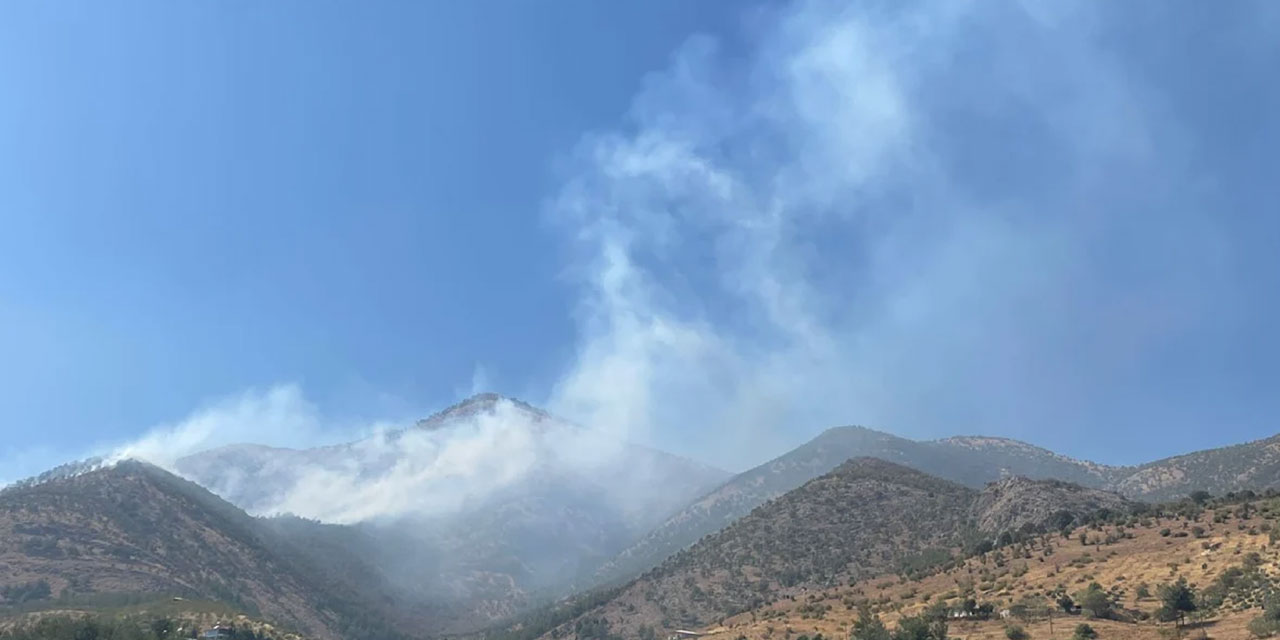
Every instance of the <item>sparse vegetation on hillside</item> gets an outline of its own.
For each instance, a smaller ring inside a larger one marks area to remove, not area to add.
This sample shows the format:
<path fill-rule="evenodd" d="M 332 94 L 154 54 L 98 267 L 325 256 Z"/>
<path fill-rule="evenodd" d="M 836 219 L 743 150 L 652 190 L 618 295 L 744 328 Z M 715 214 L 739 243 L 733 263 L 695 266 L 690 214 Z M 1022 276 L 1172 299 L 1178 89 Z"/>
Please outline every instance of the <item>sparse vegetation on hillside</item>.
<path fill-rule="evenodd" d="M 33 621 L 14 625 L 0 632 L 0 640 L 176 640 L 199 637 L 200 627 L 165 617 L 95 617 L 58 615 L 42 617 Z M 223 627 L 225 640 L 278 640 L 285 637 L 268 632 L 262 632 L 246 626 L 227 625 Z"/>
<path fill-rule="evenodd" d="M 1015 626 L 1033 638 L 1054 637 L 1077 630 L 1072 637 L 1129 640 L 1161 638 L 1182 626 L 1184 637 L 1242 638 L 1251 634 L 1260 638 L 1280 633 L 1280 571 L 1280 544 L 1270 535 L 1280 524 L 1280 495 L 1245 492 L 1217 498 L 1189 499 L 1125 513 L 1097 513 L 1078 528 L 1016 537 L 927 575 L 911 577 L 887 574 L 794 597 L 782 596 L 764 607 L 728 618 L 710 631 L 716 640 L 742 637 L 751 640 L 787 640 L 787 630 L 821 633 L 826 637 L 853 636 L 861 619 L 878 619 L 891 633 L 901 621 L 931 609 L 945 611 L 954 636 L 1000 640 Z M 1196 526 L 1204 528 L 1201 539 L 1189 533 Z M 824 610 L 823 617 L 807 616 L 806 611 Z M 1165 528 L 1186 536 L 1160 535 Z"/>
<path fill-rule="evenodd" d="M 564 602 L 546 606 L 522 615 L 515 621 L 499 625 L 485 633 L 486 640 L 533 640 L 559 627 L 608 602 L 619 594 L 621 588 L 613 588 L 592 591 L 576 595 Z M 652 626 L 644 625 L 637 632 L 641 640 L 655 640 L 655 633 Z M 593 620 L 584 625 L 598 624 Z"/>
<path fill-rule="evenodd" d="M 871 459 L 856 460 L 762 507 L 739 522 L 674 557 L 622 591 L 613 601 L 556 631 L 583 640 L 596 640 L 614 634 L 627 637 L 645 623 L 667 629 L 677 626 L 695 626 L 762 605 L 777 592 L 789 593 L 809 585 L 830 587 L 879 572 L 901 568 L 904 558 L 913 558 L 932 549 L 954 546 L 967 518 L 966 509 L 976 492 L 903 467 Z M 807 615 L 822 617 L 826 611 L 814 608 Z M 599 625 L 582 625 L 587 620 L 601 621 Z"/>
<path fill-rule="evenodd" d="M 962 437 L 931 441 L 916 441 L 861 427 L 849 426 L 830 429 L 800 447 L 737 476 L 666 521 L 597 572 L 597 580 L 608 583 L 630 578 L 750 513 L 755 508 L 830 471 L 853 457 L 872 457 L 896 463 L 975 489 L 1010 475 L 1040 478 L 1055 478 L 1092 487 L 1104 487 L 1128 471 L 1071 459 L 1029 444 L 1000 438 Z"/>
<path fill-rule="evenodd" d="M 0 587 L 1 605 L 26 611 L 67 606 L 97 598 L 133 594 L 206 598 L 223 602 L 251 615 L 266 617 L 322 637 L 395 638 L 381 611 L 364 606 L 364 597 L 305 562 L 292 545 L 271 535 L 254 519 L 196 485 L 147 464 L 128 462 L 115 466 L 16 486 L 0 492 L 0 558 L 10 571 Z"/>
<path fill-rule="evenodd" d="M 857 459 L 755 509 L 752 513 L 623 586 L 586 593 L 521 617 L 485 635 L 491 640 L 657 640 L 677 628 L 699 628 L 722 640 L 936 640 L 958 630 L 969 638 L 1045 638 L 1076 628 L 1075 637 L 1147 638 L 1158 632 L 1268 637 L 1280 632 L 1280 495 L 1243 491 L 1218 497 L 1200 489 L 1185 499 L 1157 506 L 1137 505 L 1114 494 L 1061 482 L 1005 478 L 978 491 L 883 460 Z M 148 466 L 131 464 L 59 475 L 0 491 L 0 559 L 9 571 L 0 581 L 0 616 L 51 612 L 117 597 L 200 596 L 328 638 L 397 639 L 404 628 L 426 637 L 440 630 L 413 621 L 446 619 L 449 613 L 406 607 L 381 587 L 385 578 L 358 549 L 377 545 L 358 530 L 294 518 L 259 521 L 190 483 Z M 80 635 L 150 639 L 146 625 L 119 627 L 109 618 L 69 617 L 59 629 L 99 626 Z M 1013 444 L 971 439 L 964 446 L 1030 455 Z M 510 602 L 494 602 L 489 619 L 511 614 Z M 785 471 L 797 478 L 810 472 L 800 465 Z M 498 591 L 509 594 L 511 584 L 496 576 Z"/>
<path fill-rule="evenodd" d="M 635 634 L 642 624 L 664 629 L 703 626 L 781 597 L 797 601 L 796 612 L 807 620 L 822 620 L 833 614 L 834 603 L 808 601 L 803 594 L 853 584 L 873 574 L 896 574 L 895 580 L 910 582 L 960 566 L 967 555 L 979 555 L 1012 572 L 1027 570 L 1024 548 L 1030 538 L 1069 524 L 1128 514 L 1131 505 L 1118 497 L 1055 481 L 1012 481 L 999 483 L 980 492 L 891 463 L 873 459 L 856 459 L 759 509 L 723 531 L 698 543 L 621 590 L 614 599 L 547 634 L 589 640 Z M 994 608 L 988 603 L 975 601 L 963 611 L 965 616 L 990 617 Z M 922 596 L 917 590 L 908 589 L 885 599 L 911 603 Z M 1028 605 L 1023 613 L 1030 616 L 1039 609 Z"/>

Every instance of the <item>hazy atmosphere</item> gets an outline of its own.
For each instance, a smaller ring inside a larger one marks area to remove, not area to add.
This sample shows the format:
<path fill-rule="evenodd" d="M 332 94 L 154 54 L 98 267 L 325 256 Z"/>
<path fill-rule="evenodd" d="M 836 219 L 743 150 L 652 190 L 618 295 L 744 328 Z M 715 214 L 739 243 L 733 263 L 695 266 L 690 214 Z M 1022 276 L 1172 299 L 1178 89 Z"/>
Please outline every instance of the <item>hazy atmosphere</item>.
<path fill-rule="evenodd" d="M 0 640 L 1231 640 L 1280 638 L 1280 171 L 1280 2 L 1009 0 L 220 0 L 216 2 L 4 0 L 0 19 Z"/>
<path fill-rule="evenodd" d="M 192 453 L 234 443 L 303 447 L 379 438 L 481 390 L 518 398 L 592 430 L 565 432 L 596 465 L 635 441 L 737 473 L 836 425 L 860 424 L 917 439 L 976 433 L 1012 437 L 1100 463 L 1126 464 L 1275 434 L 1280 374 L 1280 222 L 1274 154 L 1279 145 L 1280 5 L 1273 3 L 671 3 L 641 3 L 505 3 L 240 4 L 82 5 L 76 15 L 37 2 L 0 6 L 0 180 L 0 481 L 11 481 L 87 455 L 135 455 L 167 466 Z M 492 423 L 446 440 L 396 441 L 497 483 L 504 476 L 483 463 L 530 449 Z M 321 514 L 293 500 L 275 508 L 343 522 L 402 508 L 356 497 Z M 399 480 L 434 483 L 433 468 L 412 468 Z"/>

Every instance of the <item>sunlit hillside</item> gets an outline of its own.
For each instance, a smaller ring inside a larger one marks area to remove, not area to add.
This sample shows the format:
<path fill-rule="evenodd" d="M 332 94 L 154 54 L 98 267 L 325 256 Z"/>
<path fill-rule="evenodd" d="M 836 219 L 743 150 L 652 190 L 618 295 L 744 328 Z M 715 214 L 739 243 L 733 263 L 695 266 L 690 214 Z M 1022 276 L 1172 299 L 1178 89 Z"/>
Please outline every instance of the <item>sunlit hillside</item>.
<path fill-rule="evenodd" d="M 1079 624 L 1088 624 L 1100 637 L 1119 640 L 1170 637 L 1180 631 L 1188 637 L 1247 638 L 1249 623 L 1263 615 L 1263 605 L 1280 582 L 1280 548 L 1273 541 L 1272 526 L 1280 515 L 1280 500 L 1270 499 L 1200 507 L 1191 501 L 1147 515 L 1050 534 L 1038 535 L 970 558 L 928 576 L 912 579 L 901 574 L 884 575 L 842 587 L 808 592 L 784 598 L 706 629 L 710 638 L 784 639 L 849 638 L 862 607 L 879 616 L 890 630 L 904 617 L 945 611 L 951 637 L 1005 639 L 1010 626 L 1019 626 L 1033 638 L 1069 638 Z M 1193 593 L 1195 610 L 1185 612 L 1184 629 L 1162 614 L 1162 588 L 1175 584 L 1182 578 Z M 966 611 L 985 608 L 990 610 L 990 619 L 970 620 Z M 1073 601 L 1070 613 L 1059 601 L 1064 595 Z M 1106 597 L 1087 593 L 1095 583 Z M 1104 603 L 1098 611 L 1086 608 Z"/>

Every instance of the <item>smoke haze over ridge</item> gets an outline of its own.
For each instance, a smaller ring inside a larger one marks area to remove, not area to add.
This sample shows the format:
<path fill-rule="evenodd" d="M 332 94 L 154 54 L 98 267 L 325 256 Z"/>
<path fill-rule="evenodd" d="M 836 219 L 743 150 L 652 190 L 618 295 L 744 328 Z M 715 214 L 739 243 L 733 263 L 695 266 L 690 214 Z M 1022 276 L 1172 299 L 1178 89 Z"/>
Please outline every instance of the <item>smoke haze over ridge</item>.
<path fill-rule="evenodd" d="M 1266 294 L 1276 282 L 1265 256 L 1278 224 L 1265 210 L 1275 193 L 1262 169 L 1280 133 L 1246 106 L 1277 104 L 1274 93 L 1253 93 L 1209 79 L 1221 67 L 1256 81 L 1276 57 L 1276 11 L 1262 3 L 1225 8 L 1214 19 L 1233 41 L 1203 42 L 1200 55 L 1170 53 L 1189 39 L 1198 14 L 1167 9 L 1143 16 L 1124 6 L 1030 3 L 864 4 L 804 2 L 746 12 L 744 44 L 695 35 L 639 87 L 632 107 L 616 128 L 588 133 L 560 164 L 561 185 L 545 203 L 546 224 L 564 242 L 566 280 L 576 293 L 572 355 L 549 380 L 520 381 L 523 398 L 603 435 L 572 450 L 606 458 L 616 443 L 634 439 L 736 471 L 761 461 L 829 426 L 856 422 L 913 437 L 976 433 L 1017 437 L 1073 455 L 1119 464 L 1183 450 L 1180 438 L 1219 420 L 1267 436 L 1277 406 L 1264 382 L 1275 379 L 1280 346 L 1265 327 L 1280 314 Z M 288 446 L 336 444 L 409 426 L 410 417 L 332 425 L 294 384 L 236 395 L 122 447 L 109 443 L 93 448 L 171 465 L 181 456 L 239 441 Z M 448 453 L 439 467 L 509 484 L 533 464 L 506 426 L 495 423 L 429 446 Z M 319 514 L 342 522 L 406 508 L 369 499 L 401 486 L 356 487 L 347 475 L 308 483 L 367 505 L 371 511 Z M 505 378 L 500 361 L 479 366 L 470 387 Z M 410 469 L 388 482 L 417 482 L 435 467 Z M 1161 24 L 1166 41 L 1133 28 Z M 1109 440 L 1105 449 L 1081 441 L 1080 433 Z M 1151 428 L 1167 432 L 1152 456 Z M 424 442 L 395 440 L 405 453 Z M 1199 85 L 1205 105 L 1187 98 Z"/>

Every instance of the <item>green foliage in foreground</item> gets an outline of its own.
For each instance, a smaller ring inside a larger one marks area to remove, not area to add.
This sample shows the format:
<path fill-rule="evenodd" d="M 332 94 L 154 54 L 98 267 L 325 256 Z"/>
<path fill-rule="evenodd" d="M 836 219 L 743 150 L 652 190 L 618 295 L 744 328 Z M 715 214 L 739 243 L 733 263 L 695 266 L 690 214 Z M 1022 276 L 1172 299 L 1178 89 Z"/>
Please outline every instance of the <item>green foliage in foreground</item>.
<path fill-rule="evenodd" d="M 1280 633 L 1280 598 L 1274 595 L 1267 599 L 1264 605 L 1264 613 L 1250 621 L 1248 628 L 1253 635 L 1260 638 L 1270 637 Z"/>
<path fill-rule="evenodd" d="M 869 609 L 865 606 L 860 609 L 858 620 L 854 623 L 853 630 L 851 634 L 851 640 L 891 640 L 891 635 L 878 616 L 873 615 Z"/>
<path fill-rule="evenodd" d="M 905 617 L 900 620 L 897 628 L 891 634 L 879 619 L 868 610 L 862 609 L 851 634 L 851 640 L 947 640 L 947 622 L 941 610 L 929 610 L 919 615 Z"/>
<path fill-rule="evenodd" d="M 107 618 L 56 616 L 49 616 L 28 624 L 0 633 L 0 640 L 164 640 L 197 637 L 198 630 L 190 627 L 179 632 L 180 623 L 168 618 Z M 274 640 L 269 636 L 265 636 L 248 629 L 233 629 L 229 638 L 233 640 Z"/>

